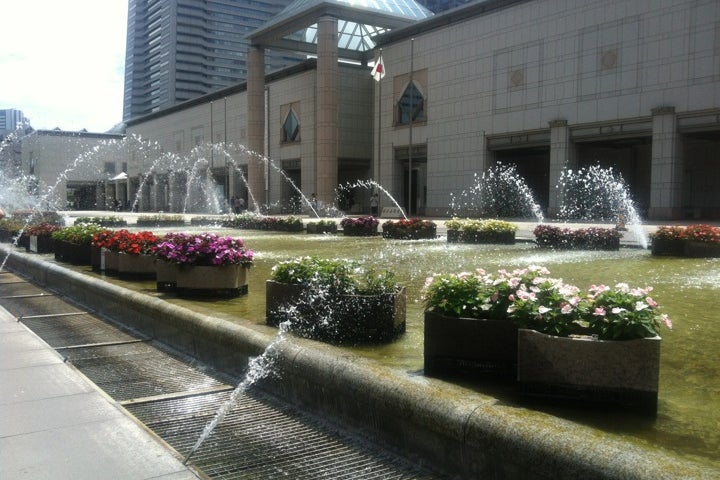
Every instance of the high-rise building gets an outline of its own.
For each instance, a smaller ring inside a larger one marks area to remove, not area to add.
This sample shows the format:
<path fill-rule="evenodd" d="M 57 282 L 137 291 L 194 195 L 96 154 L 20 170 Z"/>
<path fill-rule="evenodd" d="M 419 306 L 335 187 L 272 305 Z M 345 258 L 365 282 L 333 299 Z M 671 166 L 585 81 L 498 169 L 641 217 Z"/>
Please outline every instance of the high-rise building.
<path fill-rule="evenodd" d="M 418 3 L 422 5 L 435 14 L 437 14 L 460 7 L 475 0 L 417 0 L 417 4 Z"/>
<path fill-rule="evenodd" d="M 13 109 L 0 109 L 0 139 L 5 137 L 6 135 L 15 131 L 19 128 L 22 128 L 29 125 L 29 119 L 26 118 L 21 110 Z"/>
<path fill-rule="evenodd" d="M 244 36 L 262 25 L 288 5 L 291 0 L 129 0 L 125 71 L 123 120 L 138 117 L 246 80 L 247 73 L 247 41 Z M 266 71 L 274 71 L 294 63 L 302 58 L 285 52 L 266 52 Z"/>

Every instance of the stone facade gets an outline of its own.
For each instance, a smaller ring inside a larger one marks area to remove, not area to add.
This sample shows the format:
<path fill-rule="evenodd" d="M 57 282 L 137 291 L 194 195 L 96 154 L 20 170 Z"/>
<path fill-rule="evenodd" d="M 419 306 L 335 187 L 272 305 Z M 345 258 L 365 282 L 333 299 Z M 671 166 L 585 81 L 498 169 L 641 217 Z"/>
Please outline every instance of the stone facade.
<path fill-rule="evenodd" d="M 313 61 L 258 80 L 260 90 L 250 82 L 175 108 L 129 122 L 128 132 L 162 143 L 168 151 L 184 154 L 199 139 L 240 143 L 270 159 L 277 168 L 249 165 L 247 156 L 239 158 L 254 194 L 279 211 L 286 210 L 297 193 L 284 177 L 289 177 L 306 196 L 318 191 L 321 201 L 330 203 L 334 185 L 374 178 L 413 214 L 447 216 L 450 196 L 471 186 L 475 175 L 497 162 L 514 164 L 530 186 L 544 210 L 552 216 L 558 209 L 555 185 L 562 170 L 600 164 L 622 173 L 643 216 L 650 219 L 720 218 L 720 165 L 716 160 L 720 151 L 720 4 L 713 0 L 690 0 L 666 2 L 533 0 L 521 1 L 497 0 L 472 4 L 451 12 L 453 17 L 439 16 L 378 37 L 388 75 L 379 83 L 372 81 L 368 67 L 340 64 L 333 83 L 321 78 Z M 423 115 L 411 124 L 402 120 L 401 103 L 411 83 L 422 98 Z M 290 108 L 299 110 L 300 141 L 283 140 L 283 122 Z M 247 195 L 240 180 L 219 174 L 227 197 L 237 193 Z M 266 121 L 250 120 L 248 98 L 250 90 L 257 105 L 267 109 Z M 365 189 L 356 189 L 352 214 L 369 211 Z M 325 97 L 323 84 L 337 93 L 337 105 Z M 215 112 L 210 123 L 210 101 Z"/>

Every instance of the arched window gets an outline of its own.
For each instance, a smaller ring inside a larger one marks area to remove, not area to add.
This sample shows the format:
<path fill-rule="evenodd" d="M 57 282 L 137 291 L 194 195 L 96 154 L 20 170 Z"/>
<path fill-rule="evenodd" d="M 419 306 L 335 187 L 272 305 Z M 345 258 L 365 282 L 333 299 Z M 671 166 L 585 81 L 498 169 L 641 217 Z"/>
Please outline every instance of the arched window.
<path fill-rule="evenodd" d="M 282 142 L 300 142 L 299 122 L 295 113 L 291 108 L 287 115 L 283 124 L 282 133 Z"/>
<path fill-rule="evenodd" d="M 412 122 L 425 121 L 424 97 L 413 81 L 406 88 L 397 104 L 397 124 L 403 125 Z"/>

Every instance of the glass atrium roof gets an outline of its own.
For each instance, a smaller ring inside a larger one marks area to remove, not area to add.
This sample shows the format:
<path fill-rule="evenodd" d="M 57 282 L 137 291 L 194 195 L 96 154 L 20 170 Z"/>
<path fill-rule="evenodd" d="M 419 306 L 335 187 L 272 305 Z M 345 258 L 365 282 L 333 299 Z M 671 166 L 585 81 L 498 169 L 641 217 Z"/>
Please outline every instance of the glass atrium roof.
<path fill-rule="evenodd" d="M 375 45 L 373 37 L 393 29 L 410 25 L 432 16 L 432 12 L 413 0 L 296 0 L 262 27 L 248 36 L 253 43 L 311 53 L 317 42 L 317 19 L 324 15 L 330 15 L 338 18 L 338 47 L 342 56 L 350 58 L 360 58 L 359 54 L 373 49 Z"/>

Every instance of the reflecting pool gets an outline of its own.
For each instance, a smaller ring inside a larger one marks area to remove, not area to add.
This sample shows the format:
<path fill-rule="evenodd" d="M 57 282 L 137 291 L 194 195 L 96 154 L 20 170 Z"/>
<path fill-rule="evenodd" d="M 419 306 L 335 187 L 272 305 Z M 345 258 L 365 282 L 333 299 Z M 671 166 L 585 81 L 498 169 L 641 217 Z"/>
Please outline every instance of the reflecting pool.
<path fill-rule="evenodd" d="M 376 237 L 369 238 L 334 235 L 321 236 L 205 228 L 201 230 L 242 237 L 248 246 L 256 252 L 256 261 L 250 273 L 249 295 L 234 299 L 215 301 L 190 301 L 163 294 L 168 301 L 256 328 L 264 328 L 265 302 L 265 280 L 269 279 L 272 266 L 281 261 L 304 255 L 350 258 L 393 270 L 408 288 L 407 333 L 393 343 L 376 346 L 342 347 L 392 368 L 402 370 L 411 375 L 421 375 L 423 366 L 423 307 L 420 295 L 426 277 L 437 272 L 460 272 L 482 268 L 488 270 L 520 268 L 530 265 L 544 265 L 555 276 L 583 288 L 592 284 L 625 282 L 633 286 L 654 286 L 653 297 L 673 320 L 674 330 L 663 330 L 658 418 L 650 419 L 624 412 L 530 403 L 517 397 L 508 386 L 476 383 L 467 384 L 468 395 L 478 392 L 494 395 L 503 402 L 522 408 L 531 408 L 594 427 L 600 431 L 634 442 L 672 451 L 720 468 L 720 317 L 716 302 L 720 295 L 720 259 L 689 259 L 653 257 L 647 249 L 624 248 L 616 252 L 550 251 L 537 249 L 531 242 L 508 246 L 447 244 L 445 238 L 428 241 L 391 241 Z M 130 286 L 157 296 L 150 281 Z"/>

